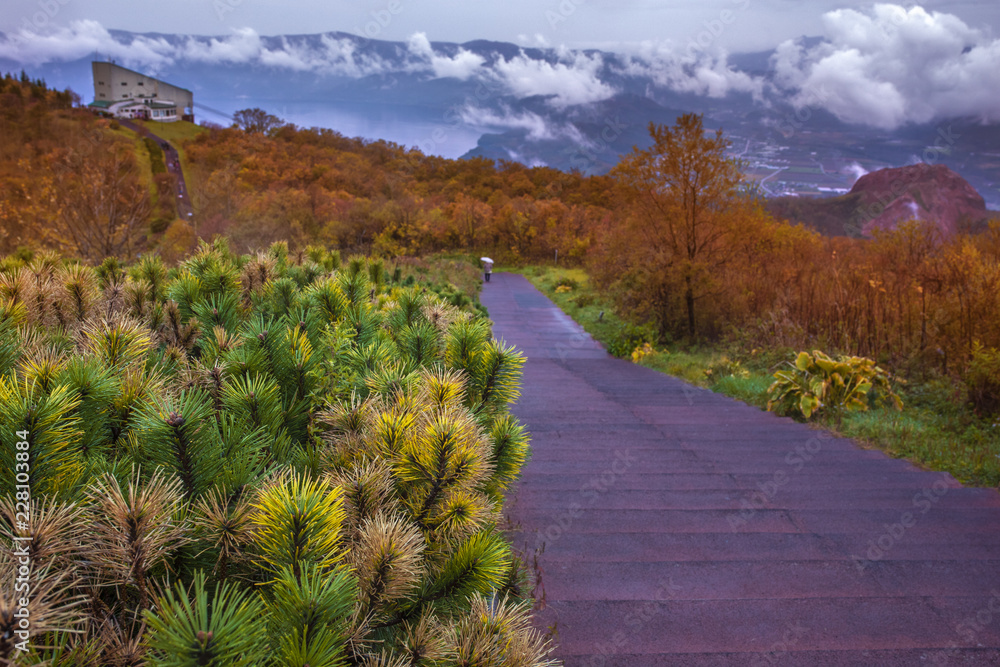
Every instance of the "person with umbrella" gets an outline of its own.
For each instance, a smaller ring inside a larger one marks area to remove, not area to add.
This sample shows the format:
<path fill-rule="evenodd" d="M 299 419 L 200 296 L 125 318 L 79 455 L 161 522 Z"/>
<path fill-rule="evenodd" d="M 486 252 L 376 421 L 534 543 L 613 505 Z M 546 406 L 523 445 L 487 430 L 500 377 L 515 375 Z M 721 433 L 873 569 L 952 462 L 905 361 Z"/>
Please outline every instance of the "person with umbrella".
<path fill-rule="evenodd" d="M 481 257 L 481 260 L 484 264 L 484 278 L 485 282 L 490 282 L 490 279 L 494 262 L 491 258 L 487 257 Z"/>

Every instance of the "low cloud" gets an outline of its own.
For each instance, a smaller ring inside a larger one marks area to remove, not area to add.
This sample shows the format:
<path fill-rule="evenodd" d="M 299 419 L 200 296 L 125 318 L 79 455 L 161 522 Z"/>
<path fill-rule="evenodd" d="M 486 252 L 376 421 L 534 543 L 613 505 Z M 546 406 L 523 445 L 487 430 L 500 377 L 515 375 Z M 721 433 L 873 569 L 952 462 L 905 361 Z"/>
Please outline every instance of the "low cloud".
<path fill-rule="evenodd" d="M 485 62 L 484 58 L 479 55 L 460 48 L 454 57 L 443 56 L 436 53 L 425 33 L 416 33 L 409 39 L 408 44 L 409 51 L 428 63 L 436 78 L 454 78 L 465 81 L 479 73 Z"/>
<path fill-rule="evenodd" d="M 512 112 L 509 108 L 503 107 L 499 111 L 471 105 L 466 105 L 460 110 L 458 115 L 462 122 L 470 126 L 487 129 L 520 129 L 528 131 L 528 138 L 535 141 L 555 138 L 556 134 L 549 126 L 545 119 L 535 113 L 528 111 L 517 113 Z"/>
<path fill-rule="evenodd" d="M 854 176 L 854 182 L 869 173 L 859 162 L 854 162 L 844 168 L 845 173 Z"/>
<path fill-rule="evenodd" d="M 1000 122 L 1000 41 L 972 28 L 952 14 L 928 11 L 918 6 L 909 9 L 893 4 L 878 4 L 866 13 L 846 8 L 824 14 L 824 41 L 808 48 L 798 41 L 783 42 L 773 58 L 776 84 L 797 107 L 821 105 L 845 122 L 869 125 L 889 130 L 911 123 L 928 123 L 945 117 L 974 116 L 985 122 Z"/>
<path fill-rule="evenodd" d="M 122 62 L 138 65 L 157 66 L 173 62 L 175 47 L 162 38 L 137 37 L 129 43 L 119 42 L 97 21 L 78 21 L 65 28 L 60 28 L 43 35 L 23 29 L 0 40 L 0 57 L 26 65 L 39 65 L 55 61 L 71 61 L 88 57 L 95 53 L 110 57 Z"/>
<path fill-rule="evenodd" d="M 263 50 L 263 44 L 259 35 L 252 29 L 246 28 L 235 31 L 233 35 L 221 38 L 200 39 L 189 37 L 177 51 L 177 56 L 182 59 L 212 64 L 241 63 L 259 58 Z"/>
<path fill-rule="evenodd" d="M 868 10 L 840 9 L 823 15 L 823 38 L 782 42 L 772 58 L 769 78 L 733 69 L 727 53 L 714 43 L 700 49 L 667 42 L 630 45 L 617 55 L 561 49 L 546 50 L 541 57 L 524 50 L 509 58 L 499 53 L 478 53 L 453 45 L 435 47 L 424 33 L 415 33 L 403 46 L 370 48 L 364 39 L 338 33 L 276 38 L 262 36 L 249 27 L 218 37 L 136 35 L 110 32 L 96 21 L 80 21 L 39 33 L 26 29 L 0 37 L 0 58 L 26 67 L 98 57 L 111 58 L 125 66 L 153 73 L 186 62 L 226 65 L 243 64 L 325 76 L 357 78 L 380 74 L 415 73 L 476 83 L 499 97 L 541 97 L 555 110 L 607 100 L 619 92 L 615 82 L 624 77 L 646 82 L 651 90 L 661 89 L 719 99 L 733 93 L 749 94 L 764 105 L 782 99 L 797 107 L 824 107 L 843 121 L 892 130 L 910 123 L 927 123 L 950 117 L 974 117 L 986 122 L 1000 122 L 1000 40 L 950 14 L 880 3 Z M 496 118 L 526 129 L 536 138 L 553 129 L 538 128 L 535 120 L 523 114 L 509 119 L 494 109 Z"/>
<path fill-rule="evenodd" d="M 331 35 L 322 35 L 321 40 L 324 50 L 324 62 L 319 71 L 323 73 L 339 75 L 351 78 L 356 78 L 383 73 L 392 69 L 390 64 L 376 55 L 359 53 L 357 49 L 358 44 L 351 38 L 336 38 Z"/>
<path fill-rule="evenodd" d="M 494 67 L 494 75 L 514 96 L 521 98 L 536 96 L 549 97 L 551 104 L 557 108 L 606 100 L 615 95 L 617 90 L 601 80 L 600 75 L 604 63 L 600 54 L 568 53 L 566 60 L 553 63 L 543 60 L 531 59 L 522 52 L 509 60 L 500 57 Z"/>
<path fill-rule="evenodd" d="M 390 70 L 391 66 L 376 55 L 366 55 L 357 52 L 357 43 L 352 39 L 323 34 L 317 40 L 281 38 L 276 45 L 274 39 L 267 40 L 250 28 L 236 29 L 231 35 L 220 37 L 200 37 L 188 36 L 172 42 L 164 38 L 135 35 L 124 38 L 114 36 L 96 21 L 80 21 L 45 35 L 24 31 L 0 39 L 0 57 L 26 65 L 34 65 L 87 58 L 97 54 L 101 57 L 108 57 L 127 66 L 155 72 L 163 67 L 184 61 L 211 64 L 254 64 L 295 71 L 357 78 Z"/>
<path fill-rule="evenodd" d="M 458 112 L 458 117 L 464 124 L 484 130 L 501 130 L 518 129 L 527 131 L 528 141 L 564 140 L 581 147 L 592 148 L 596 145 L 580 131 L 574 123 L 554 121 L 530 111 L 515 112 L 502 103 L 498 110 L 467 104 Z"/>
<path fill-rule="evenodd" d="M 728 54 L 723 50 L 690 49 L 682 50 L 670 42 L 659 44 L 647 42 L 641 44 L 630 53 L 624 56 L 620 73 L 628 76 L 649 78 L 656 86 L 679 92 L 721 98 L 732 92 L 750 93 L 758 100 L 763 95 L 765 84 L 763 79 L 732 68 L 728 62 Z"/>

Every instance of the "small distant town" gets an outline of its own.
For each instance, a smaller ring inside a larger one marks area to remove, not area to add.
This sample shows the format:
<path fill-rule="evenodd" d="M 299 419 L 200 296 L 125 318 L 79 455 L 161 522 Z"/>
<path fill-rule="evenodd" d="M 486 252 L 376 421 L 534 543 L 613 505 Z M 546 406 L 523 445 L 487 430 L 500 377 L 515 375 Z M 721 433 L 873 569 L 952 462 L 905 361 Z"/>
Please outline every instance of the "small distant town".
<path fill-rule="evenodd" d="M 743 162 L 745 175 L 757 182 L 766 197 L 801 196 L 831 197 L 847 193 L 858 178 L 867 173 L 908 163 L 945 164 L 963 172 L 993 207 L 1000 203 L 1000 192 L 994 183 L 978 177 L 980 173 L 1000 173 L 1000 154 L 988 150 L 970 151 L 963 145 L 959 151 L 955 145 L 956 134 L 949 134 L 948 128 L 941 128 L 938 134 L 918 139 L 880 138 L 861 130 L 853 135 L 834 130 L 816 129 L 773 133 L 766 138 L 744 126 L 726 134 L 731 142 L 729 155 Z"/>

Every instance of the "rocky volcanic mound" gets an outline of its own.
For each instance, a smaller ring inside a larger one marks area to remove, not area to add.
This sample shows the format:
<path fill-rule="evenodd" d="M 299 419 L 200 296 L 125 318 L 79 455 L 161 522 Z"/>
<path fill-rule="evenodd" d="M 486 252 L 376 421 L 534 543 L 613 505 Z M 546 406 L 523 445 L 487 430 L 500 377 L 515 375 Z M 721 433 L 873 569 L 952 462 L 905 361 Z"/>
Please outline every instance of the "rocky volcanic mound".
<path fill-rule="evenodd" d="M 884 169 L 867 174 L 857 181 L 848 195 L 858 195 L 854 224 L 856 229 L 866 236 L 871 236 L 876 229 L 892 229 L 902 222 L 914 219 L 934 223 L 944 238 L 954 234 L 962 224 L 973 225 L 988 217 L 984 199 L 965 179 L 943 165 L 928 165 L 923 163 L 904 167 Z"/>

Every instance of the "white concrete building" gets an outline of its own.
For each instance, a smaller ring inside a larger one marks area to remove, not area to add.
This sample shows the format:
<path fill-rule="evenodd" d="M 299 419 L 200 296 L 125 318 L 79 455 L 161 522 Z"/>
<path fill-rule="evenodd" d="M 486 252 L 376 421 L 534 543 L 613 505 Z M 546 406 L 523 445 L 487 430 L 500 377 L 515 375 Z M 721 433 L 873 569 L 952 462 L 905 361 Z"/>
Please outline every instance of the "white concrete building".
<path fill-rule="evenodd" d="M 193 102 L 193 92 L 128 69 L 111 62 L 96 62 L 92 63 L 95 94 L 94 101 L 88 106 L 93 110 L 120 118 L 138 118 L 164 122 L 183 120 L 194 121 Z"/>

